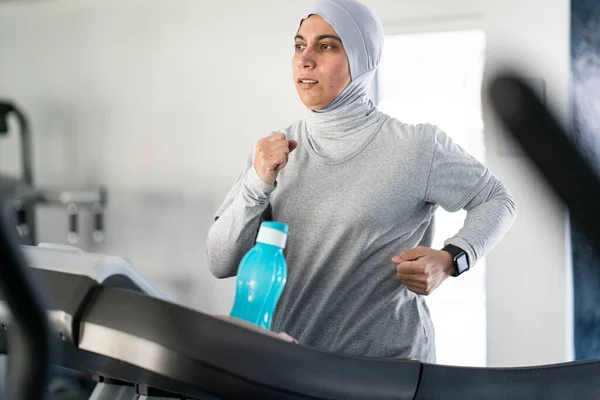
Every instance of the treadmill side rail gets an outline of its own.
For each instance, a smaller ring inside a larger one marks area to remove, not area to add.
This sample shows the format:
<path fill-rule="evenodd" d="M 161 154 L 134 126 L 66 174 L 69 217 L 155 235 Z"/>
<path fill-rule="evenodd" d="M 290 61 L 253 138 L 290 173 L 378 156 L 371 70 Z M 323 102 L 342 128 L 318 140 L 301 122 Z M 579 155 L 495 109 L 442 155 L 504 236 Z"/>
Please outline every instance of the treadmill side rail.
<path fill-rule="evenodd" d="M 99 374 L 160 389 L 193 397 L 209 394 L 222 398 L 269 399 L 387 399 L 406 400 L 415 398 L 421 364 L 417 361 L 355 357 L 326 352 L 287 342 L 209 315 L 142 294 L 119 289 L 102 287 L 82 319 L 82 333 L 80 349 L 142 369 L 146 374 L 123 369 L 116 377 L 114 371 L 98 371 Z"/>

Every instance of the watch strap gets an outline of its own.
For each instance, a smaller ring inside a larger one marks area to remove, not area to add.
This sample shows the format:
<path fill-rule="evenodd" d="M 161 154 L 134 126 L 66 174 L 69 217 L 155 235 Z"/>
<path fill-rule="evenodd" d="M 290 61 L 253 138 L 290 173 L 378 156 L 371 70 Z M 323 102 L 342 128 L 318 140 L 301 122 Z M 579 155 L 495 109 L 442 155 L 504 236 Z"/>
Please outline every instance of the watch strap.
<path fill-rule="evenodd" d="M 453 276 L 455 277 L 466 271 L 471 267 L 469 262 L 468 255 L 464 250 L 457 246 L 449 244 L 445 246 L 442 250 L 446 251 L 451 254 L 453 262 L 454 270 Z M 461 269 L 457 262 L 458 257 L 462 256 L 466 259 L 466 268 Z"/>

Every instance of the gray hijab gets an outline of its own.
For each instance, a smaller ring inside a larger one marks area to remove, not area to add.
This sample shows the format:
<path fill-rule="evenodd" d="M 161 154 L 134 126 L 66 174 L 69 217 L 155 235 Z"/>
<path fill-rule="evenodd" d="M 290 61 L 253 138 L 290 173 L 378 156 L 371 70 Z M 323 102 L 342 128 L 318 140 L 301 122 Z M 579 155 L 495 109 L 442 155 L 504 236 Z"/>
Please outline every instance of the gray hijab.
<path fill-rule="evenodd" d="M 366 97 L 372 80 L 376 70 L 379 65 L 384 41 L 384 32 L 379 18 L 365 6 L 356 0 L 318 0 L 311 8 L 308 15 L 314 14 L 318 15 L 331 25 L 340 37 L 349 61 L 351 76 L 351 82 L 335 100 L 323 109 L 317 110 L 321 112 L 333 110 L 339 108 Z"/>
<path fill-rule="evenodd" d="M 343 91 L 325 108 L 318 110 L 309 110 L 302 129 L 302 133 L 309 152 L 325 163 L 332 164 L 340 163 L 350 159 L 365 146 L 369 137 L 373 136 L 381 125 L 377 124 L 383 116 L 368 97 L 368 90 L 380 61 L 384 38 L 383 28 L 379 19 L 366 6 L 355 0 L 318 0 L 312 7 L 307 15 L 317 14 L 329 23 L 340 37 L 349 61 L 351 81 Z"/>

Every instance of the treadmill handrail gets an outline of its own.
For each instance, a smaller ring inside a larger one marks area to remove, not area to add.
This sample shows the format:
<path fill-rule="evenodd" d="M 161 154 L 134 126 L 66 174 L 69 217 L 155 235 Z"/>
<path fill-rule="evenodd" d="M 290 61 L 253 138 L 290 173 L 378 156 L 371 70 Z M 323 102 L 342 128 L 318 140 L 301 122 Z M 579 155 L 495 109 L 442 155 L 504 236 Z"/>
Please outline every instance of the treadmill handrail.
<path fill-rule="evenodd" d="M 155 287 L 139 273 L 131 263 L 120 257 L 116 256 L 85 252 L 75 247 L 53 244 L 42 244 L 39 246 L 29 246 L 25 245 L 21 246 L 31 266 L 41 269 L 56 271 L 88 276 L 99 283 L 103 283 L 110 277 L 121 275 L 126 277 L 142 290 L 141 291 L 150 296 L 166 300 L 167 296 Z"/>
<path fill-rule="evenodd" d="M 51 360 L 49 323 L 45 311 L 45 303 L 42 297 L 41 288 L 33 278 L 25 260 L 19 250 L 15 239 L 9 226 L 7 214 L 9 206 L 2 196 L 0 200 L 1 205 L 0 228 L 0 286 L 13 317 L 10 339 L 9 368 L 10 374 L 5 398 L 12 400 L 40 400 L 45 398 L 45 394 Z"/>
<path fill-rule="evenodd" d="M 220 391 L 238 390 L 242 387 L 255 394 L 261 393 L 270 399 L 274 393 L 280 393 L 282 398 L 337 398 L 354 399 L 358 398 L 407 400 L 413 398 L 418 384 L 420 364 L 417 360 L 389 359 L 377 359 L 340 354 L 291 343 L 208 314 L 146 295 L 117 288 L 101 287 L 87 307 L 80 321 L 82 334 L 77 347 L 83 351 L 137 367 L 171 380 L 189 389 L 205 390 L 218 397 L 238 398 Z M 172 387 L 162 387 L 144 382 L 167 391 L 174 391 Z M 127 376 L 114 377 L 128 382 Z M 194 398 L 194 392 L 181 392 Z M 229 388 L 229 384 L 234 384 L 237 388 Z M 138 375 L 137 380 L 146 379 Z"/>

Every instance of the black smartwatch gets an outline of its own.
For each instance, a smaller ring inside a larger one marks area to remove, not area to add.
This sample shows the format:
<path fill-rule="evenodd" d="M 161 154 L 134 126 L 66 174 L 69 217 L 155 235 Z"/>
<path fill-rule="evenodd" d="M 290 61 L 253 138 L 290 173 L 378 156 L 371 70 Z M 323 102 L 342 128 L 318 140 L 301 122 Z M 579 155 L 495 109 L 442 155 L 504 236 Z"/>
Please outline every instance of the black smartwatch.
<path fill-rule="evenodd" d="M 446 251 L 451 254 L 453 260 L 454 270 L 453 277 L 457 277 L 464 272 L 469 270 L 469 265 L 468 256 L 466 252 L 460 248 L 456 246 L 452 245 L 446 245 L 442 250 Z"/>

